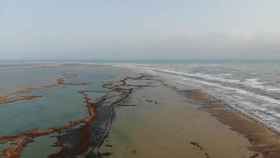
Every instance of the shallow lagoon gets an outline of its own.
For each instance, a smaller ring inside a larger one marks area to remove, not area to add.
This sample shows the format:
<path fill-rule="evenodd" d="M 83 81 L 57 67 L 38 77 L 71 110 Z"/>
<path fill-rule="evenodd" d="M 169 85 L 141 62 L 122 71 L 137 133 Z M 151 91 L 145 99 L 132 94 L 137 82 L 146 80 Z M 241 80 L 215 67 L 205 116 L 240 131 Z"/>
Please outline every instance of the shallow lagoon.
<path fill-rule="evenodd" d="M 17 134 L 35 129 L 40 129 L 44 130 L 50 128 L 54 128 L 62 126 L 70 121 L 83 118 L 88 114 L 82 95 L 78 92 L 82 90 L 92 90 L 96 91 L 88 94 L 93 100 L 103 95 L 103 91 L 102 84 L 106 81 L 118 78 L 123 70 L 107 66 L 83 65 L 76 64 L 74 65 L 17 65 L 0 67 L 0 88 L 0 94 L 3 96 L 23 96 L 25 95 L 38 96 L 42 97 L 34 100 L 28 100 L 18 101 L 11 103 L 0 104 L 0 136 L 8 136 Z M 27 158 L 38 157 L 47 157 L 48 154 L 59 150 L 54 147 L 55 139 L 51 136 L 44 136 L 36 139 L 25 149 L 21 157 Z M 56 85 L 56 80 L 63 77 L 65 84 L 61 85 Z M 0 144 L 0 149 L 1 151 L 10 144 Z"/>

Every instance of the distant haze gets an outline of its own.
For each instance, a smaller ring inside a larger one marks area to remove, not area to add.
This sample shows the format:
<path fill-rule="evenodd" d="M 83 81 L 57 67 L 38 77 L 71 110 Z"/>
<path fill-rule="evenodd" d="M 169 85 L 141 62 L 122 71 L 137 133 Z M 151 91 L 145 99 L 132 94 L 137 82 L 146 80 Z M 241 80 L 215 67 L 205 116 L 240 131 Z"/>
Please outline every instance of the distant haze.
<path fill-rule="evenodd" d="M 50 60 L 57 59 L 62 60 L 105 59 L 109 60 L 164 59 L 280 59 L 280 0 L 140 0 L 136 1 L 128 0 L 0 0 L 0 60 L 11 59 Z"/>

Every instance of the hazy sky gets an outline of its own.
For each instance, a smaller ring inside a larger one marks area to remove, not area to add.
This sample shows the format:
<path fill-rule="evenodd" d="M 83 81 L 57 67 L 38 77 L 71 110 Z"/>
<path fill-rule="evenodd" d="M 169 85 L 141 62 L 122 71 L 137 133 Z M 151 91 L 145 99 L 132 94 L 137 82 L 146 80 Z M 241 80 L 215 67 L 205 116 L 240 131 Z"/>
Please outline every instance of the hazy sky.
<path fill-rule="evenodd" d="M 0 59 L 124 59 L 221 59 L 225 58 L 244 59 L 280 59 L 280 0 L 275 0 L 0 0 Z"/>

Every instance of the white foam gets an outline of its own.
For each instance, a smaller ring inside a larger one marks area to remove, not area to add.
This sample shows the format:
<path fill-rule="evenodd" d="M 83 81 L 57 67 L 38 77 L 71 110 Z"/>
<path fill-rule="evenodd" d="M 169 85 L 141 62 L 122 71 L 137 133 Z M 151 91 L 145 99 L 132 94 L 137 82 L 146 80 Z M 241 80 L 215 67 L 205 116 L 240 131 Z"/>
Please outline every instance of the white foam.
<path fill-rule="evenodd" d="M 264 83 L 257 78 L 249 78 L 242 82 L 240 80 L 226 79 L 220 76 L 224 76 L 219 74 L 216 76 L 206 74 L 198 73 L 191 73 L 176 71 L 170 68 L 175 66 L 142 65 L 138 65 L 134 64 L 132 65 L 125 65 L 125 67 L 133 68 L 158 75 L 169 78 L 168 79 L 175 84 L 177 84 L 197 87 L 199 88 L 203 88 L 207 91 L 212 94 L 219 99 L 224 100 L 228 105 L 237 110 L 263 123 L 269 127 L 274 129 L 280 132 L 280 113 L 272 108 L 280 107 L 280 100 L 273 98 L 269 96 L 257 94 L 249 89 L 244 89 L 241 87 L 232 87 L 233 84 L 237 84 L 242 85 L 249 87 L 262 89 L 274 91 L 280 91 L 279 88 L 264 86 Z M 231 76 L 231 74 L 227 74 L 226 76 Z M 223 84 L 225 83 L 233 83 L 231 84 Z"/>
<path fill-rule="evenodd" d="M 234 91 L 240 94 L 248 95 L 253 97 L 258 98 L 262 100 L 264 100 L 274 104 L 279 104 L 280 106 L 280 101 L 278 100 L 267 96 L 259 95 L 249 91 L 237 88 L 229 87 L 216 83 L 209 82 L 200 80 L 194 80 L 192 81 L 198 82 L 211 86 L 213 86 L 228 90 Z M 163 70 L 162 70 L 157 69 L 153 71 L 156 71 L 166 73 L 170 73 L 176 75 L 185 75 L 187 77 L 192 75 L 190 75 L 185 73 L 172 71 L 168 70 Z"/>
<path fill-rule="evenodd" d="M 199 85 L 203 85 L 206 90 L 210 91 L 210 93 L 215 95 L 219 97 L 219 99 L 225 100 L 230 106 L 256 119 L 270 127 L 280 132 L 280 122 L 279 124 L 280 113 L 275 111 L 271 110 L 271 108 L 276 107 L 280 107 L 280 100 L 278 100 L 268 96 L 257 94 L 248 90 L 223 85 L 216 82 L 214 83 L 210 81 L 206 80 L 200 80 L 193 77 L 198 77 L 209 78 L 213 79 L 213 78 L 203 74 L 197 74 L 193 75 L 183 72 L 178 72 L 171 70 L 155 68 L 151 68 L 149 69 L 159 73 L 163 73 L 168 74 L 174 76 L 178 76 L 177 79 L 182 81 L 176 81 L 176 83 L 184 84 L 188 85 L 191 83 L 189 82 L 196 83 Z M 249 84 L 254 87 L 258 86 L 260 88 L 264 88 L 259 80 L 255 78 L 245 80 L 244 84 Z M 240 81 L 232 80 L 231 82 L 235 83 Z"/>

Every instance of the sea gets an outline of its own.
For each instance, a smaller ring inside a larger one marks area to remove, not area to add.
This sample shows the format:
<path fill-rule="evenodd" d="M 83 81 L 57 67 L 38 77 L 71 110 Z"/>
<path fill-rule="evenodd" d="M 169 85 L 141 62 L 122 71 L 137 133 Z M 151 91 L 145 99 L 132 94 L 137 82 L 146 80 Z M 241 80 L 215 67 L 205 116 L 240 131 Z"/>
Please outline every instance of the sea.
<path fill-rule="evenodd" d="M 228 106 L 245 114 L 263 123 L 268 127 L 280 132 L 280 61 L 274 60 L 192 60 L 188 61 L 159 61 L 123 63 L 115 63 L 112 65 L 123 67 L 127 67 L 144 71 L 152 74 L 161 76 L 168 79 L 177 85 L 188 86 L 195 88 L 203 89 L 213 96 L 225 102 Z"/>
<path fill-rule="evenodd" d="M 122 68 L 128 68 L 136 71 L 148 73 L 159 76 L 169 81 L 179 87 L 190 87 L 204 90 L 215 97 L 225 102 L 227 106 L 243 113 L 250 117 L 255 119 L 262 123 L 268 127 L 280 132 L 280 61 L 274 60 L 203 60 L 192 60 L 170 61 L 166 60 L 126 61 L 99 61 L 6 61 L 0 62 L 0 96 L 11 95 L 30 95 L 41 96 L 43 97 L 33 101 L 22 101 L 0 105 L 0 136 L 14 135 L 20 133 L 33 129 L 46 129 L 50 127 L 59 127 L 72 120 L 76 120 L 82 118 L 87 115 L 85 106 L 83 102 L 83 97 L 78 92 L 81 90 L 94 90 L 98 92 L 89 94 L 93 100 L 105 94 L 97 91 L 104 91 L 101 85 L 107 81 L 118 79 L 124 73 Z M 55 136 L 47 136 L 38 139 L 24 150 L 22 158 L 39 157 L 47 157 L 49 153 L 54 153 L 58 149 L 50 146 L 56 142 Z M 47 86 L 54 84 L 58 78 L 65 78 L 66 82 L 77 83 L 85 82 L 89 85 L 72 85 L 55 87 Z M 16 92 L 32 87 L 34 91 L 22 94 Z M 0 144 L 0 150 L 4 149 L 10 144 Z M 40 147 L 37 153 L 36 147 Z M 50 88 L 39 88 L 41 87 L 52 87 Z M 101 66 L 106 64 L 108 67 Z"/>

